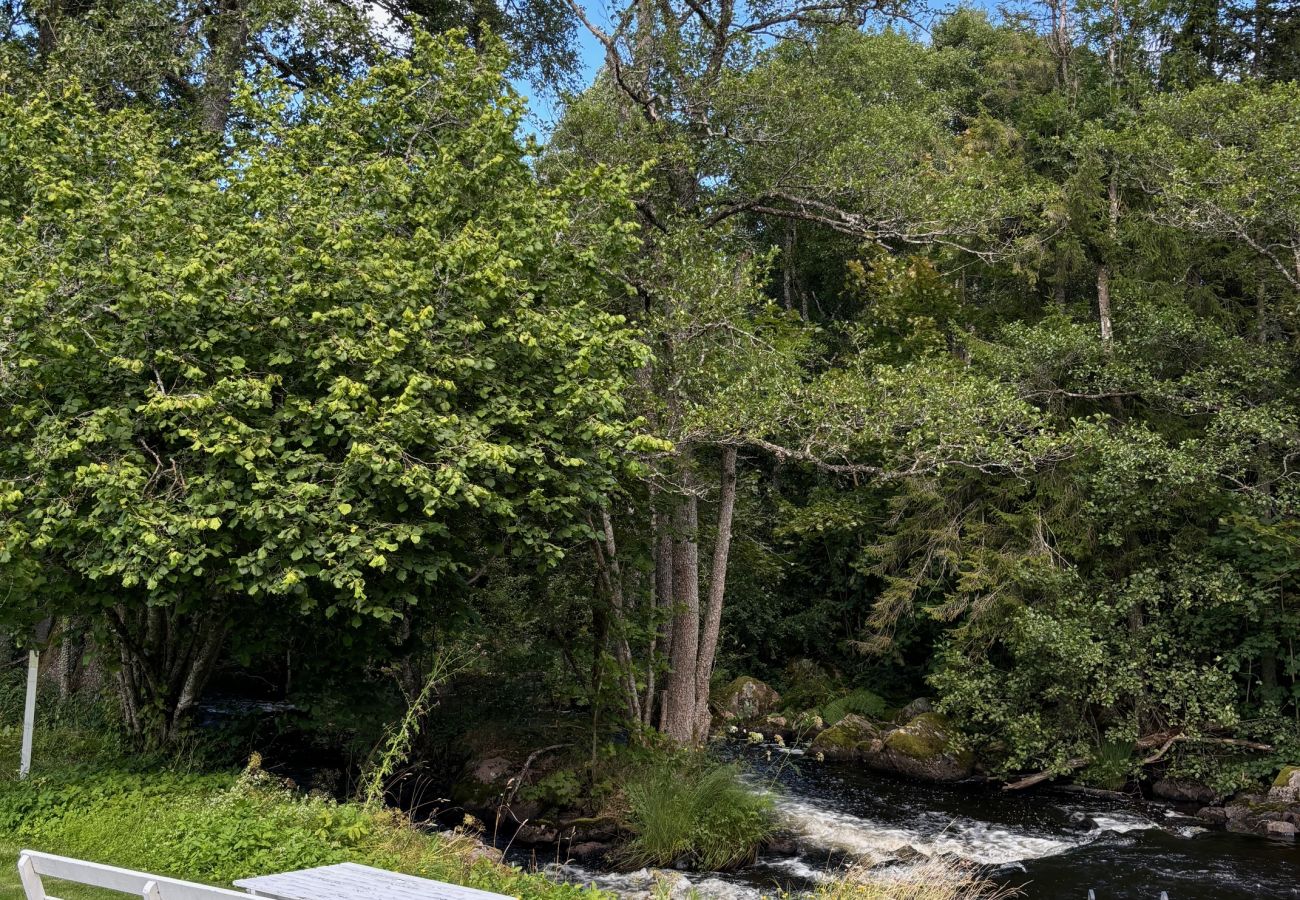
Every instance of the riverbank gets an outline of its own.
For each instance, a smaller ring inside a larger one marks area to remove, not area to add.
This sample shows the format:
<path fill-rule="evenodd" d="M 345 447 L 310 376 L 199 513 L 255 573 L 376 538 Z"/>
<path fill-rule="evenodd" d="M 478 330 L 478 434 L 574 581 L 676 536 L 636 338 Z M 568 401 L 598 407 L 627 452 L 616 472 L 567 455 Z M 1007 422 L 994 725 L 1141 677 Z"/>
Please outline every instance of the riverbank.
<path fill-rule="evenodd" d="M 319 793 L 306 794 L 262 769 L 256 757 L 244 771 L 209 771 L 177 757 L 139 758 L 125 752 L 111 733 L 95 729 L 56 727 L 40 732 L 37 758 L 41 763 L 30 779 L 20 781 L 7 771 L 0 779 L 0 900 L 21 896 L 13 863 L 22 848 L 32 848 L 225 887 L 237 878 L 348 861 L 356 862 L 532 900 L 601 900 L 602 895 L 581 886 L 562 884 L 500 861 L 500 853 L 483 843 L 473 827 L 434 833 L 416 827 L 398 811 L 336 800 Z M 0 758 L 17 759 L 17 730 L 7 728 L 0 736 Z M 98 900 L 98 893 L 61 892 L 65 900 Z"/>
<path fill-rule="evenodd" d="M 406 812 L 335 799 L 320 792 L 304 792 L 288 780 L 265 771 L 256 756 L 244 771 L 206 769 L 200 756 L 130 754 L 113 731 L 84 710 L 73 710 L 63 722 L 43 722 L 37 738 L 37 769 L 26 782 L 7 772 L 0 776 L 0 900 L 22 900 L 14 863 L 21 849 L 30 848 L 222 886 L 246 876 L 352 861 L 530 900 L 610 900 L 614 897 L 680 900 L 719 897 L 732 890 L 727 881 L 660 868 L 643 870 L 606 890 L 603 872 L 552 866 L 523 852 L 507 856 L 491 844 L 491 828 L 467 818 L 459 828 L 433 830 L 414 824 Z M 846 865 L 839 876 L 798 885 L 797 893 L 827 900 L 965 900 L 989 895 L 996 887 L 981 880 L 981 872 L 937 859 L 934 865 L 899 882 L 899 873 L 856 872 Z M 84 887 L 60 885 L 63 900 L 109 900 L 116 895 Z M 0 728 L 0 758 L 16 757 L 18 733 Z M 795 885 L 772 882 L 745 894 L 783 897 Z M 771 810 L 761 790 L 745 791 L 750 814 Z M 721 805 L 719 794 L 702 793 L 696 806 Z M 711 810 L 695 808 L 693 818 L 710 818 Z M 715 763 L 712 772 L 733 771 Z M 85 725 L 67 724 L 80 717 Z"/>
<path fill-rule="evenodd" d="M 29 847 L 169 876 L 226 886 L 239 877 L 352 861 L 532 900 L 574 900 L 601 896 L 579 886 L 562 884 L 499 862 L 499 854 L 481 843 L 472 831 L 433 834 L 415 828 L 398 813 L 297 793 L 255 768 L 239 774 L 138 773 L 109 769 L 58 773 L 21 785 L 9 781 L 0 788 L 0 851 L 5 857 L 3 890 L 17 889 L 12 862 L 21 848 Z"/>

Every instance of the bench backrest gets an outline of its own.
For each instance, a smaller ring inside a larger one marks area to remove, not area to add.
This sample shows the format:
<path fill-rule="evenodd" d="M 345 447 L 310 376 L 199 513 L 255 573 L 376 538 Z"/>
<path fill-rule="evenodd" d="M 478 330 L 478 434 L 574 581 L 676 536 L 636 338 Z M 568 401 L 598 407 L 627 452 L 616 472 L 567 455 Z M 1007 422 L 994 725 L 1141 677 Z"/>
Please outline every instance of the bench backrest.
<path fill-rule="evenodd" d="M 236 891 L 194 883 L 36 851 L 24 850 L 19 856 L 18 871 L 28 900 L 54 900 L 45 891 L 41 876 L 98 887 L 133 895 L 145 900 L 249 900 L 250 895 Z"/>

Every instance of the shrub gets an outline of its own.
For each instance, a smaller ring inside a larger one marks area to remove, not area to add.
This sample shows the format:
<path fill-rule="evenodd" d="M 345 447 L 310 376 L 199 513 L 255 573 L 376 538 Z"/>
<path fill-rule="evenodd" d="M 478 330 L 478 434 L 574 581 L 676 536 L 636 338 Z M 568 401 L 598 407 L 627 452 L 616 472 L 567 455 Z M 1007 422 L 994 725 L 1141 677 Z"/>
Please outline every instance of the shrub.
<path fill-rule="evenodd" d="M 865 689 L 858 689 L 825 705 L 822 710 L 825 725 L 830 727 L 850 713 L 873 719 L 884 719 L 888 707 L 884 700 L 872 691 Z"/>
<path fill-rule="evenodd" d="M 772 832 L 772 798 L 754 791 L 740 780 L 738 767 L 683 753 L 660 758 L 630 780 L 626 788 L 627 808 L 624 825 L 635 835 L 623 850 L 624 861 L 633 867 L 670 865 L 683 857 L 695 867 L 712 870 L 728 869 L 754 858 L 758 844 Z"/>
<path fill-rule="evenodd" d="M 844 692 L 842 686 L 820 666 L 810 660 L 798 659 L 790 663 L 785 669 L 782 696 L 785 708 L 793 714 L 805 710 L 820 707 L 824 702 Z"/>
<path fill-rule="evenodd" d="M 1087 784 L 1107 790 L 1118 791 L 1124 787 L 1134 770 L 1134 744 L 1130 741 L 1105 740 L 1096 747 L 1092 754 L 1092 760 L 1080 774 L 1080 780 Z"/>

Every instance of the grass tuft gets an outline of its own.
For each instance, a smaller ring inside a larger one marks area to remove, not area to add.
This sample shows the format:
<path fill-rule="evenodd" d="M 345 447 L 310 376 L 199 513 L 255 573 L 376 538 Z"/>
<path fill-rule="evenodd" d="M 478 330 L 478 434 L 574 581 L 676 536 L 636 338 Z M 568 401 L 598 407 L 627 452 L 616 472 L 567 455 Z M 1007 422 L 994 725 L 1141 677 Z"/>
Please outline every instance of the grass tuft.
<path fill-rule="evenodd" d="M 900 867 L 872 868 L 864 865 L 851 867 L 839 877 L 820 886 L 813 895 L 812 900 L 1007 900 L 1021 895 L 1017 889 L 998 883 L 989 878 L 985 868 L 964 861 L 933 858 L 915 865 Z"/>
<path fill-rule="evenodd" d="M 632 867 L 667 866 L 683 860 L 695 868 L 724 871 L 753 859 L 759 845 L 772 831 L 772 800 L 743 784 L 737 766 L 721 764 L 702 756 L 682 753 L 654 762 L 630 780 L 625 792 L 628 806 L 624 824 L 635 835 L 622 851 L 624 862 Z"/>

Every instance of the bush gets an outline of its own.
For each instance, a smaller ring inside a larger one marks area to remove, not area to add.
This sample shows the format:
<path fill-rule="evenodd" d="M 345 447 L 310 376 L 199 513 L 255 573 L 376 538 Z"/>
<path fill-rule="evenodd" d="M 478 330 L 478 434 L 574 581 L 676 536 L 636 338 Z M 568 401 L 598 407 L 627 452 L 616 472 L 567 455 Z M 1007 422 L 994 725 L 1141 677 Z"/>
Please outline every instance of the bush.
<path fill-rule="evenodd" d="M 1112 791 L 1121 790 L 1127 783 L 1135 768 L 1134 747 L 1132 741 L 1105 740 L 1099 744 L 1093 752 L 1091 761 L 1085 769 L 1080 773 L 1079 780 L 1086 784 L 1099 788 Z"/>
<path fill-rule="evenodd" d="M 855 714 L 871 719 L 881 719 L 885 717 L 888 707 L 884 700 L 872 691 L 865 689 L 859 689 L 825 705 L 822 710 L 823 719 L 826 726 L 831 726 L 849 714 Z"/>
<path fill-rule="evenodd" d="M 787 665 L 784 674 L 782 696 L 785 707 L 792 715 L 806 710 L 820 707 L 829 699 L 843 693 L 843 687 L 819 665 L 808 659 L 798 659 Z"/>
<path fill-rule="evenodd" d="M 635 835 L 623 850 L 624 861 L 633 867 L 670 865 L 683 858 L 696 868 L 715 870 L 730 869 L 753 858 L 760 842 L 772 832 L 772 799 L 751 789 L 740 780 L 738 767 L 685 753 L 662 757 L 631 779 L 626 789 L 627 808 L 624 825 Z"/>

